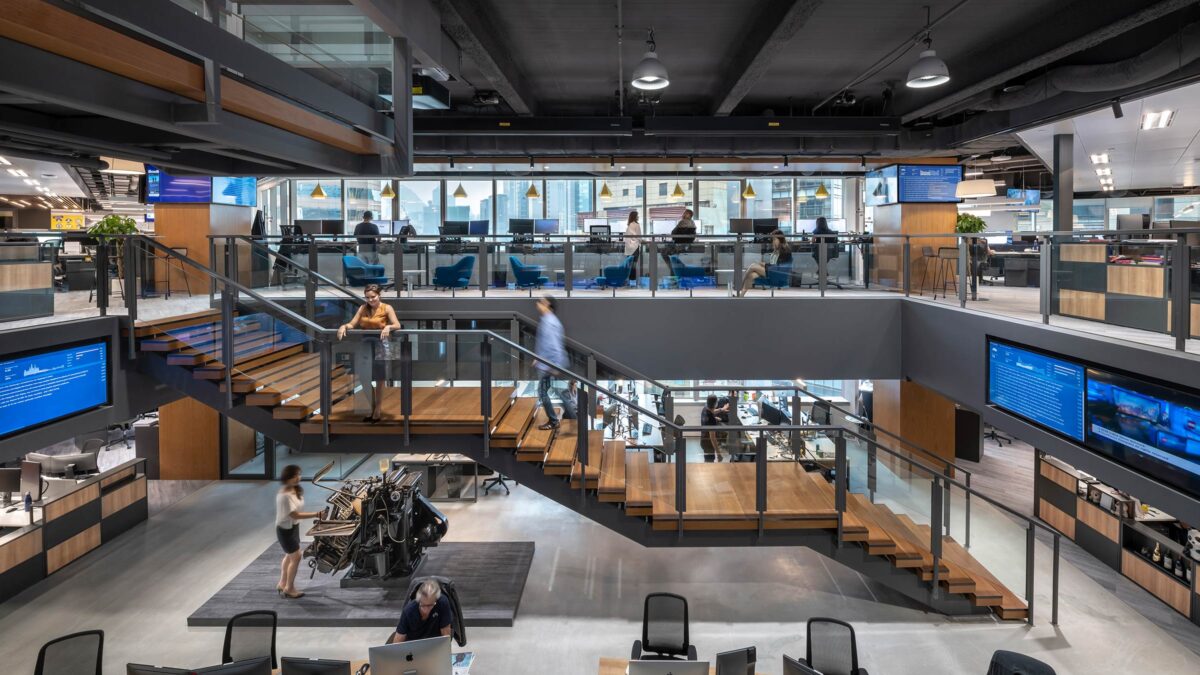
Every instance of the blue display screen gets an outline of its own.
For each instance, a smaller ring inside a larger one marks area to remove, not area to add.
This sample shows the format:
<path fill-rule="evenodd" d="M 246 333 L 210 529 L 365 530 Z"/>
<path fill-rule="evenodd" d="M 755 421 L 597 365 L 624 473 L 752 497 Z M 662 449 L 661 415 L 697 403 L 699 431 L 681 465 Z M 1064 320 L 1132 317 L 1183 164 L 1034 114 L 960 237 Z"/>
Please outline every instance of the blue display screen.
<path fill-rule="evenodd" d="M 1084 438 L 1085 368 L 1081 365 L 994 340 L 988 340 L 988 403 L 1082 442 Z"/>
<path fill-rule="evenodd" d="M 146 199 L 147 203 L 210 203 L 213 198 L 212 178 L 205 176 L 174 176 L 152 165 L 146 165 L 146 178 L 147 184 Z"/>
<path fill-rule="evenodd" d="M 97 341 L 16 357 L 6 357 L 0 361 L 0 438 L 81 412 L 109 404 L 108 341 Z"/>
<path fill-rule="evenodd" d="M 865 203 L 869 206 L 878 206 L 896 203 L 898 198 L 897 185 L 897 166 L 893 165 L 875 171 L 871 171 L 865 174 Z"/>
<path fill-rule="evenodd" d="M 257 179 L 252 176 L 247 177 L 212 177 L 211 182 L 212 201 L 216 203 L 246 206 L 255 206 L 257 198 Z"/>
<path fill-rule="evenodd" d="M 900 165 L 898 172 L 898 200 L 903 203 L 954 203 L 961 201 L 955 196 L 957 184 L 962 180 L 963 168 L 959 165 Z"/>
<path fill-rule="evenodd" d="M 1035 206 L 1040 205 L 1041 198 L 1041 194 L 1040 190 L 1032 189 L 1027 190 L 1015 188 L 1008 188 L 1006 197 L 1010 201 L 1020 200 L 1022 205 L 1031 206 Z"/>

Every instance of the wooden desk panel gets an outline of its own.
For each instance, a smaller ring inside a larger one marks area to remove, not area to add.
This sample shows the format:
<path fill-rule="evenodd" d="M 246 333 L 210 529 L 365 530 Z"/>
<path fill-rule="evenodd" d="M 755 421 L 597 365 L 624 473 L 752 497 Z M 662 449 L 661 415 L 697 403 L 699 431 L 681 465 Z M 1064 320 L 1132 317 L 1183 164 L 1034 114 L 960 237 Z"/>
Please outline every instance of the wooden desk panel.
<path fill-rule="evenodd" d="M 1060 260 L 1066 262 L 1107 263 L 1107 244 L 1060 244 Z"/>
<path fill-rule="evenodd" d="M 1076 512 L 1076 519 L 1114 542 L 1119 544 L 1120 538 L 1119 532 L 1120 526 L 1119 520 L 1114 516 L 1104 511 L 1085 499 L 1077 499 Z"/>
<path fill-rule="evenodd" d="M 46 522 L 57 519 L 78 508 L 100 497 L 100 486 L 96 482 L 61 498 L 50 502 L 44 506 L 44 518 Z"/>
<path fill-rule="evenodd" d="M 0 264 L 0 292 L 52 289 L 53 285 L 51 263 L 47 262 L 23 262 L 21 263 L 12 263 Z"/>
<path fill-rule="evenodd" d="M 1191 603 L 1191 594 L 1188 587 L 1175 581 L 1164 571 L 1147 562 L 1128 550 L 1122 550 L 1122 573 L 1143 588 L 1160 599 L 1185 616 L 1190 617 Z"/>
<path fill-rule="evenodd" d="M 4 573 L 41 553 L 43 548 L 42 529 L 37 528 L 0 547 L 0 573 Z"/>
<path fill-rule="evenodd" d="M 101 518 L 106 518 L 126 507 L 146 498 L 147 494 L 147 479 L 143 476 L 132 482 L 102 496 Z"/>
<path fill-rule="evenodd" d="M 101 528 L 99 523 L 79 533 L 47 551 L 46 556 L 46 562 L 47 574 L 51 574 L 90 551 L 100 546 Z"/>
<path fill-rule="evenodd" d="M 102 489 L 135 475 L 135 467 L 131 466 L 115 472 L 101 479 L 100 484 Z"/>
<path fill-rule="evenodd" d="M 1075 529 L 1076 519 L 1072 517 L 1043 499 L 1039 499 L 1038 508 L 1038 513 L 1039 517 L 1061 533 L 1073 540 L 1075 539 Z"/>
<path fill-rule="evenodd" d="M 1053 465 L 1048 462 L 1043 461 L 1039 463 L 1041 475 L 1062 487 L 1073 494 L 1077 493 L 1077 478 Z"/>
<path fill-rule="evenodd" d="M 1107 292 L 1111 293 L 1156 298 L 1165 298 L 1165 274 L 1164 267 L 1159 265 L 1146 265 L 1142 266 L 1126 265 L 1110 265 L 1108 269 L 1107 282 Z"/>
<path fill-rule="evenodd" d="M 1105 294 L 1067 289 L 1059 289 L 1059 314 L 1103 321 L 1106 315 Z"/>

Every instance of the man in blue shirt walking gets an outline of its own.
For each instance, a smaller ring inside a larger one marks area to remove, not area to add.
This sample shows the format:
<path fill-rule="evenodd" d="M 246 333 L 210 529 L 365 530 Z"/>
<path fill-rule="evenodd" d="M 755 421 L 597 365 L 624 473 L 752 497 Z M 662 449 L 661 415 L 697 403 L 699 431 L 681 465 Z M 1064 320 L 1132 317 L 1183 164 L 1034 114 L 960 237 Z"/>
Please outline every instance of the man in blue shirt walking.
<path fill-rule="evenodd" d="M 556 315 L 557 303 L 555 298 L 547 295 L 540 298 L 537 304 L 540 315 L 536 338 L 535 353 L 549 363 L 565 369 L 568 363 L 564 345 L 564 334 L 562 325 Z M 550 391 L 554 375 L 553 369 L 541 361 L 537 361 L 534 366 L 540 373 L 538 392 L 539 399 L 549 421 L 538 428 L 545 430 L 557 428 L 559 421 L 555 413 L 550 396 Z"/>

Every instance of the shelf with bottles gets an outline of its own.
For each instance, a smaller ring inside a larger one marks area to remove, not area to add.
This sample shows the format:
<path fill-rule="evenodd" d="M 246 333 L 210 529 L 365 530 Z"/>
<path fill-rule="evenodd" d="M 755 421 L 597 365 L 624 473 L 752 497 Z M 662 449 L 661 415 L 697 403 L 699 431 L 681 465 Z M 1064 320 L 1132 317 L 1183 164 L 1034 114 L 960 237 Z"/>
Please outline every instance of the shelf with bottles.
<path fill-rule="evenodd" d="M 1190 549 L 1167 533 L 1143 523 L 1123 519 L 1122 524 L 1123 533 L 1122 540 L 1124 548 L 1156 568 L 1160 572 L 1182 585 L 1191 588 L 1195 575 L 1195 562 L 1190 555 Z"/>

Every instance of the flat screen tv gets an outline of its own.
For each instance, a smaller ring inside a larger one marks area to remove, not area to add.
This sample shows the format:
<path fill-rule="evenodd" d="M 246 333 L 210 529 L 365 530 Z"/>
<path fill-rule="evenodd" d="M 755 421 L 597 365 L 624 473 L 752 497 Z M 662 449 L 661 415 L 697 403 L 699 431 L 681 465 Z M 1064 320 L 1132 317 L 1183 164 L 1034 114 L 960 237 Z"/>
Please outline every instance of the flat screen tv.
<path fill-rule="evenodd" d="M 1023 206 L 1035 206 L 1040 205 L 1041 199 L 1041 190 L 1032 189 L 1008 188 L 1006 195 L 1008 200 L 1013 201 L 1020 200 Z"/>
<path fill-rule="evenodd" d="M 257 200 L 257 179 L 251 175 L 247 177 L 211 177 L 211 184 L 212 202 L 217 203 L 244 206 L 256 206 Z"/>
<path fill-rule="evenodd" d="M 558 234 L 559 222 L 557 219 L 536 219 L 534 222 L 536 234 Z"/>
<path fill-rule="evenodd" d="M 1085 368 L 1080 364 L 992 338 L 988 342 L 987 400 L 990 404 L 1080 442 L 1084 441 L 1084 414 Z"/>
<path fill-rule="evenodd" d="M 897 181 L 897 167 L 893 165 L 865 173 L 865 182 L 864 186 L 865 202 L 866 206 L 879 206 L 896 203 L 898 198 Z"/>
<path fill-rule="evenodd" d="M 109 350 L 108 341 L 102 339 L 46 348 L 0 357 L 0 438 L 24 432 L 67 417 L 111 404 Z"/>
<path fill-rule="evenodd" d="M 146 165 L 146 203 L 211 203 L 213 196 L 212 178 L 207 176 L 174 176 L 155 166 Z"/>
<path fill-rule="evenodd" d="M 960 201 L 955 195 L 957 187 L 963 176 L 963 167 L 959 165 L 898 165 L 898 201 L 902 203 L 956 203 Z"/>

